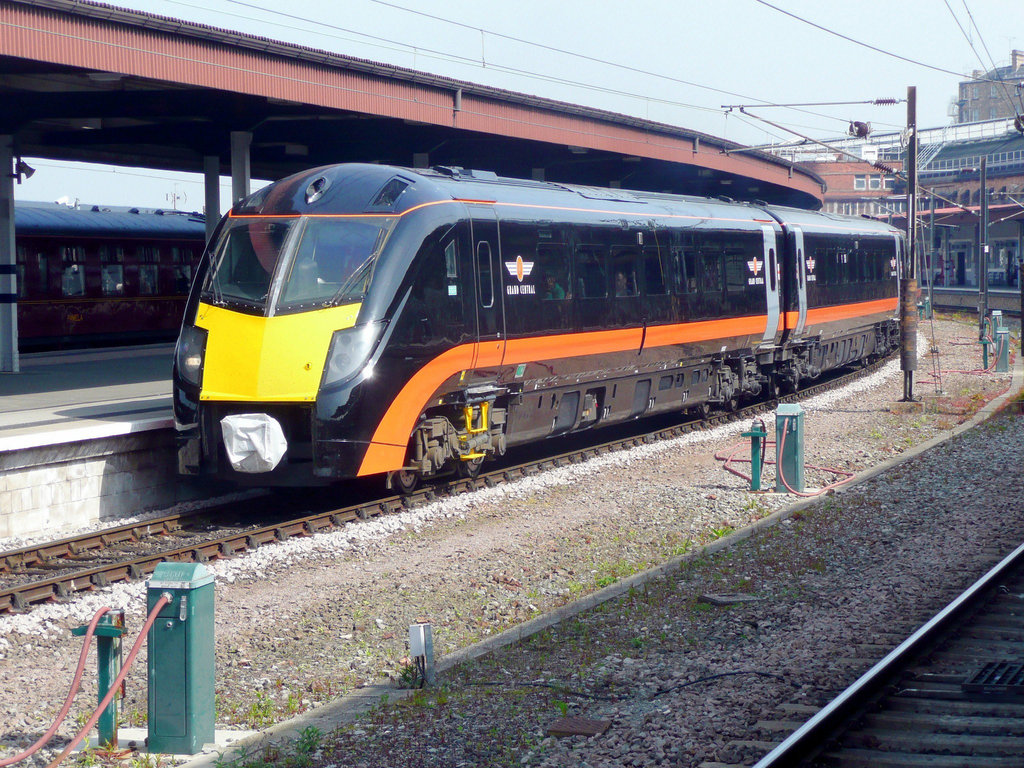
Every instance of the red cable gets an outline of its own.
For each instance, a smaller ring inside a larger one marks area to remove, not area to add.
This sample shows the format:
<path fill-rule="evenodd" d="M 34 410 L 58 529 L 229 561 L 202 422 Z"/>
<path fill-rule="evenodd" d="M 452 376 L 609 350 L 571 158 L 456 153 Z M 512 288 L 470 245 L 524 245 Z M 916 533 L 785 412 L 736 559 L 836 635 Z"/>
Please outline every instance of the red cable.
<path fill-rule="evenodd" d="M 797 491 L 791 487 L 784 477 L 781 464 L 777 464 L 776 468 L 777 476 L 789 492 L 801 497 L 815 497 L 851 481 L 855 477 L 854 473 L 847 472 L 842 470 L 832 469 L 826 470 L 840 474 L 848 475 L 844 479 L 828 485 L 813 493 L 803 492 Z M 784 452 L 785 438 L 788 429 L 789 417 L 785 417 L 783 423 L 782 433 L 779 437 L 778 451 L 781 456 Z"/>
<path fill-rule="evenodd" d="M 108 607 L 102 607 L 95 614 L 88 626 L 83 639 L 83 644 L 77 668 L 74 675 L 70 690 L 62 708 L 50 728 L 32 745 L 22 753 L 0 760 L 0 768 L 17 763 L 31 756 L 49 742 L 56 732 L 68 713 L 74 698 L 78 692 L 85 667 L 92 638 L 99 621 L 102 616 L 112 609 Z"/>
<path fill-rule="evenodd" d="M 46 768 L 55 768 L 64 760 L 89 732 L 96 723 L 119 689 L 147 637 L 149 630 L 155 621 L 160 610 L 172 600 L 168 595 L 164 594 L 159 599 L 152 609 L 120 671 L 103 700 L 99 704 L 86 724 L 55 760 L 50 763 Z"/>

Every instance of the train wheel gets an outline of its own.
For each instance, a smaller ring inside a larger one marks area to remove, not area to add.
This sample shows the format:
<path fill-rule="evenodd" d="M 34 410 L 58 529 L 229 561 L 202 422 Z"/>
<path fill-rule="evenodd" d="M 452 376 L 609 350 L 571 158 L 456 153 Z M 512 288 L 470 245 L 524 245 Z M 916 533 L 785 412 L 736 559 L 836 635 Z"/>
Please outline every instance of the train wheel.
<path fill-rule="evenodd" d="M 421 479 L 419 473 L 412 470 L 403 470 L 394 471 L 391 475 L 391 484 L 393 488 L 403 495 L 411 494 L 418 486 Z"/>
<path fill-rule="evenodd" d="M 781 391 L 778 378 L 775 374 L 768 374 L 768 380 L 765 386 L 765 397 L 769 400 L 773 400 L 778 399 Z"/>
<path fill-rule="evenodd" d="M 704 420 L 709 416 L 711 408 L 707 401 L 689 409 L 690 414 L 698 420 Z"/>
<path fill-rule="evenodd" d="M 479 458 L 466 461 L 458 461 L 456 469 L 456 474 L 462 478 L 474 478 L 478 476 L 484 460 L 482 456 Z"/>

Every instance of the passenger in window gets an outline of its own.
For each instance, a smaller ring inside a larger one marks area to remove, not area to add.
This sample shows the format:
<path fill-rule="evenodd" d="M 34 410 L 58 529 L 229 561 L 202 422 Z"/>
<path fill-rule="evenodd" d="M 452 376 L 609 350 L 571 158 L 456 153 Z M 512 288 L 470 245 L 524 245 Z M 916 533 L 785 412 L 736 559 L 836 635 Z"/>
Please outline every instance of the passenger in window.
<path fill-rule="evenodd" d="M 548 300 L 562 300 L 566 298 L 566 294 L 564 289 L 558 282 L 554 274 L 550 274 L 546 276 L 546 290 L 543 299 Z"/>
<path fill-rule="evenodd" d="M 615 278 L 615 296 L 632 296 L 636 295 L 636 291 L 632 287 L 626 275 L 621 271 L 617 271 Z"/>

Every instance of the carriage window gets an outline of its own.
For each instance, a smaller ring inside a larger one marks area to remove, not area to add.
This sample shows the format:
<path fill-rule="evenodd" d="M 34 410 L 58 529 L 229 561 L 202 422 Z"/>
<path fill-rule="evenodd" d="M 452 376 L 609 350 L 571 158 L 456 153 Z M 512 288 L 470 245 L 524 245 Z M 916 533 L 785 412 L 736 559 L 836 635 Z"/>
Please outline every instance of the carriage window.
<path fill-rule="evenodd" d="M 668 282 L 667 275 L 668 264 L 666 258 L 666 254 L 659 248 L 645 248 L 644 253 L 644 273 L 645 293 L 649 296 L 666 294 Z"/>
<path fill-rule="evenodd" d="M 580 298 L 602 298 L 607 296 L 607 280 L 603 250 L 596 246 L 581 246 L 576 249 L 575 272 L 575 295 Z"/>
<path fill-rule="evenodd" d="M 445 248 L 444 252 L 446 269 L 446 278 L 458 278 L 456 244 L 453 239 Z"/>
<path fill-rule="evenodd" d="M 175 266 L 173 271 L 174 281 L 174 293 L 180 295 L 187 294 L 191 283 L 192 271 L 191 265 L 185 265 Z"/>
<path fill-rule="evenodd" d="M 721 293 L 723 288 L 721 258 L 721 254 L 717 249 L 711 250 L 702 249 L 701 260 L 700 289 L 702 293 Z"/>
<path fill-rule="evenodd" d="M 136 250 L 136 259 L 138 263 L 138 277 L 139 285 L 138 292 L 140 296 L 156 295 L 160 293 L 158 260 L 159 254 L 157 249 L 152 246 L 139 246 Z"/>
<path fill-rule="evenodd" d="M 675 293 L 679 295 L 696 292 L 697 284 L 696 251 L 691 247 L 673 249 L 672 253 L 675 281 Z"/>
<path fill-rule="evenodd" d="M 66 246 L 61 248 L 62 260 L 62 296 L 83 296 L 85 292 L 85 261 L 84 248 L 80 246 Z"/>
<path fill-rule="evenodd" d="M 566 246 L 562 245 L 551 244 L 538 246 L 536 268 L 539 273 L 537 280 L 542 300 L 551 300 L 560 301 L 571 297 L 570 288 L 572 284 L 569 272 L 569 261 Z"/>
<path fill-rule="evenodd" d="M 104 296 L 118 296 L 125 294 L 124 283 L 124 248 L 113 246 L 100 246 L 99 251 L 101 274 L 101 291 Z"/>
<path fill-rule="evenodd" d="M 139 280 L 139 295 L 156 295 L 158 292 L 158 268 L 156 264 L 140 264 L 138 268 Z"/>
<path fill-rule="evenodd" d="M 639 253 L 630 249 L 629 251 L 614 251 L 612 257 L 612 272 L 614 282 L 613 286 L 616 297 L 632 297 L 638 294 Z"/>
<path fill-rule="evenodd" d="M 480 305 L 485 308 L 493 307 L 494 299 L 491 250 L 489 242 L 481 241 L 477 245 L 477 255 Z"/>
<path fill-rule="evenodd" d="M 748 267 L 745 255 L 742 251 L 736 248 L 727 248 L 725 260 L 726 264 L 726 290 L 731 293 L 746 291 L 747 281 Z"/>
<path fill-rule="evenodd" d="M 26 265 L 23 263 L 18 263 L 16 267 L 17 295 L 19 298 L 23 298 L 27 296 L 27 288 L 25 284 L 26 270 Z"/>

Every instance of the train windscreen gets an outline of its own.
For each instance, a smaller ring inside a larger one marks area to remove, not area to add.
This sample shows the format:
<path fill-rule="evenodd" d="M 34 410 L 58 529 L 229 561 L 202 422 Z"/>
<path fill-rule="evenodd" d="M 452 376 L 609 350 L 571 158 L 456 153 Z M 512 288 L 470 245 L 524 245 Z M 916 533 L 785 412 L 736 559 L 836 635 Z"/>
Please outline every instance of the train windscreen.
<path fill-rule="evenodd" d="M 215 248 L 202 290 L 202 300 L 214 303 L 264 311 L 276 295 L 275 312 L 284 314 L 357 301 L 364 296 L 372 276 L 374 264 L 395 222 L 395 217 L 254 217 L 233 219 Z"/>
<path fill-rule="evenodd" d="M 211 263 L 202 288 L 201 299 L 219 305 L 231 305 L 261 309 L 266 307 L 277 265 L 298 220 L 282 218 L 241 218 L 232 220 L 223 232 L 212 254 Z"/>
<path fill-rule="evenodd" d="M 317 218 L 309 217 L 296 234 L 291 249 L 291 257 L 283 268 L 282 289 L 276 308 L 279 313 L 297 312 L 314 307 L 332 306 L 360 300 L 366 294 L 377 258 L 395 222 L 395 217 L 355 217 Z"/>

